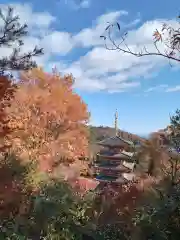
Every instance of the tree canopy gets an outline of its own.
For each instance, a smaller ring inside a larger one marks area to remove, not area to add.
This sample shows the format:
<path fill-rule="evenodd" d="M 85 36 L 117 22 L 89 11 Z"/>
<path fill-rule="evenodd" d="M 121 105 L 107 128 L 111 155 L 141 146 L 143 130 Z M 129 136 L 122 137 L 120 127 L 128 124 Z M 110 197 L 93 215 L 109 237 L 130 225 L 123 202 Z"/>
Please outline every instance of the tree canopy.
<path fill-rule="evenodd" d="M 11 138 L 14 151 L 17 155 L 30 160 L 39 161 L 40 166 L 46 170 L 51 169 L 62 161 L 63 158 L 74 160 L 81 156 L 86 156 L 88 148 L 88 144 L 86 123 L 88 122 L 89 115 L 86 104 L 82 100 L 73 90 L 72 85 L 74 80 L 72 76 L 62 76 L 46 73 L 41 69 L 34 69 L 28 72 L 25 72 L 20 75 L 20 79 L 17 85 L 18 87 L 10 107 L 8 110 L 8 114 L 10 119 L 9 126 L 14 129 Z"/>

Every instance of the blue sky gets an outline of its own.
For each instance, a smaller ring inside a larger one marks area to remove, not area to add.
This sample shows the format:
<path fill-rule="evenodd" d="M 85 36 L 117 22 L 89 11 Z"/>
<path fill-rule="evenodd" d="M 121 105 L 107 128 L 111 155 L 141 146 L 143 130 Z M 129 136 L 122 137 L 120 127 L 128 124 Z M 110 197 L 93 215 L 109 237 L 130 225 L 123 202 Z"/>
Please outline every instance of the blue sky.
<path fill-rule="evenodd" d="M 63 0 L 39 1 L 35 0 L 27 1 L 1 1 L 3 10 L 9 4 L 13 5 L 19 15 L 22 22 L 27 22 L 31 33 L 29 37 L 25 39 L 24 51 L 31 50 L 35 44 L 44 47 L 45 55 L 37 60 L 46 70 L 50 70 L 55 65 L 62 74 L 71 72 L 76 79 L 75 89 L 82 97 L 87 104 L 91 113 L 91 124 L 98 125 L 113 126 L 114 117 L 114 113 L 117 108 L 119 115 L 119 127 L 130 132 L 141 134 L 146 134 L 164 127 L 169 123 L 169 114 L 171 114 L 179 107 L 180 97 L 180 71 L 177 66 L 171 67 L 168 62 L 161 58 L 150 57 L 142 59 L 116 52 L 111 52 L 105 49 L 103 42 L 99 37 L 103 33 L 108 21 L 111 22 L 120 22 L 122 27 L 122 31 L 129 31 L 127 40 L 131 48 L 135 49 L 139 46 L 147 45 L 148 49 L 152 50 L 152 35 L 154 30 L 159 29 L 164 21 L 173 26 L 177 26 L 177 21 L 176 17 L 180 11 L 180 7 L 179 0 L 166 1 L 162 0 L 155 1 L 129 0 L 124 1 L 114 0 L 83 0 L 80 4 L 80 0 Z M 3 49 L 0 54 L 3 55 L 9 54 L 10 49 Z M 164 49 L 162 45 L 159 49 Z"/>

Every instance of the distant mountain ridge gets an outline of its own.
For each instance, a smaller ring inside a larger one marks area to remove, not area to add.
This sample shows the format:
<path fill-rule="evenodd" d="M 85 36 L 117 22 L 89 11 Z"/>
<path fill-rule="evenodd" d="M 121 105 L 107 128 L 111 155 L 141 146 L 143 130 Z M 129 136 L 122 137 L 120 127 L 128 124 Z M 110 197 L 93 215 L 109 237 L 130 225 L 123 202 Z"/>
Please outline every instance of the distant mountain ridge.
<path fill-rule="evenodd" d="M 148 138 L 150 134 L 137 134 L 140 138 L 144 138 L 147 139 Z"/>
<path fill-rule="evenodd" d="M 97 142 L 104 140 L 106 138 L 112 137 L 115 136 L 115 129 L 111 127 L 106 127 L 102 126 L 96 127 L 98 126 L 89 126 L 90 132 L 89 142 L 90 154 L 93 155 L 97 153 L 100 149 L 100 146 L 97 145 Z M 126 140 L 138 141 L 142 141 L 144 137 L 145 139 L 146 137 L 139 136 L 135 134 L 132 134 L 122 130 L 119 130 L 118 132 L 119 136 L 120 136 Z"/>

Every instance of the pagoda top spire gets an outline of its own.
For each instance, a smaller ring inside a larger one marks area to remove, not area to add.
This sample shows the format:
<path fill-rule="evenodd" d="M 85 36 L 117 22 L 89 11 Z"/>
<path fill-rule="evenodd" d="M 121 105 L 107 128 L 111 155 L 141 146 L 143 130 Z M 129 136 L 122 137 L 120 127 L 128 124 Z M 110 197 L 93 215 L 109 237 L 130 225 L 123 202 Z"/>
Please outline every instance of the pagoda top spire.
<path fill-rule="evenodd" d="M 118 113 L 116 108 L 115 115 L 115 135 L 118 136 Z"/>
<path fill-rule="evenodd" d="M 52 72 L 54 76 L 58 76 L 59 74 L 58 70 L 56 66 L 55 65 L 52 69 Z"/>
<path fill-rule="evenodd" d="M 104 139 L 97 143 L 99 145 L 109 147 L 115 147 L 120 148 L 118 147 L 122 148 L 126 147 L 130 145 L 131 146 L 133 146 L 133 142 L 131 140 L 127 140 L 122 137 L 121 131 L 118 130 L 118 114 L 117 109 L 114 115 L 115 119 L 114 118 L 115 136 L 109 137 Z"/>

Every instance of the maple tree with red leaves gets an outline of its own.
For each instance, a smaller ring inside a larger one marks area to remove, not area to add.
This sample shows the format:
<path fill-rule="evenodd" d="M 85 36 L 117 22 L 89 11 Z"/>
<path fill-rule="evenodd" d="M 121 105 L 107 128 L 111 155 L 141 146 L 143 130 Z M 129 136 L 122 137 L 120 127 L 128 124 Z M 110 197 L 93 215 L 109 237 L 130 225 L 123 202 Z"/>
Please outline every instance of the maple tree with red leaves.
<path fill-rule="evenodd" d="M 52 171 L 53 167 L 58 166 L 63 159 L 71 161 L 75 160 L 82 155 L 86 155 L 88 147 L 87 131 L 86 124 L 88 122 L 89 116 L 86 105 L 82 100 L 80 96 L 73 91 L 74 78 L 70 75 L 62 77 L 59 75 L 46 73 L 41 69 L 34 69 L 28 72 L 23 72 L 20 76 L 20 78 L 15 96 L 9 109 L 10 125 L 14 130 L 11 136 L 12 148 L 15 153 L 21 158 L 37 162 L 41 170 L 46 171 Z"/>

